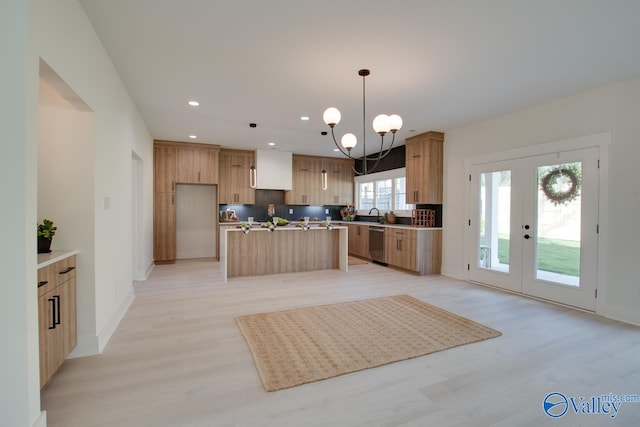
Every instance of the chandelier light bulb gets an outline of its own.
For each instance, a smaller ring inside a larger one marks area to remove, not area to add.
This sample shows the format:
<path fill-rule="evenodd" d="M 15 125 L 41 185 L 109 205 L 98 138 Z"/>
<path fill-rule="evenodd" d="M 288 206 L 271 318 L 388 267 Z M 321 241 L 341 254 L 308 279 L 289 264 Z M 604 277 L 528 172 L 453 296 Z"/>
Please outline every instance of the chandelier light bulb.
<path fill-rule="evenodd" d="M 323 119 L 325 123 L 326 124 L 331 127 L 333 127 L 339 123 L 341 119 L 341 115 L 340 111 L 336 108 L 334 107 L 330 107 L 325 110 L 323 114 Z"/>
<path fill-rule="evenodd" d="M 389 116 L 390 122 L 390 131 L 395 133 L 396 131 L 400 130 L 403 124 L 402 118 L 398 115 L 397 114 L 393 114 Z"/>
<path fill-rule="evenodd" d="M 376 133 L 383 135 L 391 130 L 390 123 L 390 117 L 385 114 L 380 114 L 374 118 L 373 123 L 373 128 Z"/>
<path fill-rule="evenodd" d="M 342 146 L 349 151 L 356 146 L 357 142 L 357 139 L 355 135 L 351 133 L 347 133 L 342 137 L 341 142 Z"/>

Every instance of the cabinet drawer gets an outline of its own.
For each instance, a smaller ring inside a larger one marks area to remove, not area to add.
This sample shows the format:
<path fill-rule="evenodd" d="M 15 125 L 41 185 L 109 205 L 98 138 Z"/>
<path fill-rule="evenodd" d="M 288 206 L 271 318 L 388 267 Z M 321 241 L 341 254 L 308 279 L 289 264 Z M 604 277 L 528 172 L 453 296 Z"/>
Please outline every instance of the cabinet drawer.
<path fill-rule="evenodd" d="M 58 286 L 76 276 L 76 256 L 71 256 L 60 261 L 52 265 L 54 267 L 54 271 L 56 278 L 56 282 Z"/>
<path fill-rule="evenodd" d="M 38 269 L 38 295 L 39 297 L 52 290 L 61 284 L 75 277 L 76 275 L 76 256 L 71 256 L 55 263 Z"/>
<path fill-rule="evenodd" d="M 54 265 L 51 265 L 38 269 L 38 295 L 39 297 L 43 295 L 53 289 L 57 286 L 57 278 L 54 269 Z"/>

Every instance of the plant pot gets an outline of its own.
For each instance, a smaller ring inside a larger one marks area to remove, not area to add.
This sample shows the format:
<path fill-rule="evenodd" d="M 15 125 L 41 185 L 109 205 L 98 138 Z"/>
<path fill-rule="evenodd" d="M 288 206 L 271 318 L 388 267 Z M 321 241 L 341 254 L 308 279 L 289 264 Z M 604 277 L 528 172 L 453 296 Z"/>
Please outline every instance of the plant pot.
<path fill-rule="evenodd" d="M 395 224 L 396 222 L 396 216 L 392 211 L 387 214 L 387 223 L 390 224 Z"/>
<path fill-rule="evenodd" d="M 42 236 L 38 236 L 38 253 L 49 253 L 51 252 L 50 247 L 51 247 L 52 239 L 48 239 Z"/>

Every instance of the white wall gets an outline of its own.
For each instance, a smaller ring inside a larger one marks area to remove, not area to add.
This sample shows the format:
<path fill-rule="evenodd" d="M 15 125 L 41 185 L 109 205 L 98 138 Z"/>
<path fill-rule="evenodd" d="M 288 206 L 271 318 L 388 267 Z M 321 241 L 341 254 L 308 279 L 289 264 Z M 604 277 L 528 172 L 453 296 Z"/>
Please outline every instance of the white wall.
<path fill-rule="evenodd" d="M 637 225 L 637 216 L 640 211 L 640 192 L 636 183 L 640 149 L 640 77 L 588 91 L 529 109 L 462 128 L 447 131 L 445 138 L 445 164 L 443 221 L 444 231 L 443 254 L 443 273 L 457 278 L 467 279 L 464 235 L 468 213 L 465 208 L 465 192 L 467 183 L 464 165 L 464 158 L 610 131 L 612 143 L 609 149 L 608 175 L 607 186 L 600 189 L 600 197 L 608 208 L 608 216 L 600 220 L 601 242 L 600 249 L 604 262 L 598 296 L 598 312 L 603 315 L 640 325 L 640 288 L 638 284 L 636 266 L 639 252 L 640 230 Z"/>
<path fill-rule="evenodd" d="M 0 221 L 5 225 L 0 250 L 0 266 L 3 272 L 2 295 L 0 302 L 0 343 L 0 412 L 3 425 L 20 426 L 45 426 L 46 418 L 40 411 L 39 387 L 35 225 L 37 221 L 37 175 L 39 58 L 43 59 L 95 113 L 92 132 L 93 155 L 89 163 L 93 168 L 93 179 L 89 178 L 94 195 L 91 201 L 94 212 L 91 232 L 95 241 L 93 261 L 95 268 L 94 325 L 93 340 L 86 349 L 96 351 L 102 348 L 132 299 L 131 264 L 131 152 L 135 151 L 143 161 L 144 190 L 143 235 L 144 257 L 148 266 L 152 264 L 152 138 L 82 9 L 76 0 L 8 0 L 3 2 L 0 18 L 0 51 L 3 57 L 0 72 L 0 105 L 2 153 L 0 157 L 0 198 L 3 202 L 0 212 Z M 103 210 L 103 196 L 111 197 L 111 210 Z"/>
<path fill-rule="evenodd" d="M 152 262 L 152 139 L 132 101 L 82 8 L 76 0 L 48 1 L 40 0 L 35 3 L 31 33 L 37 45 L 37 53 L 94 112 L 92 141 L 93 145 L 93 157 L 90 163 L 93 169 L 93 237 L 95 242 L 93 259 L 94 269 L 94 295 L 93 330 L 80 335 L 75 355 L 91 354 L 102 350 L 133 297 L 131 254 L 132 229 L 131 182 L 131 152 L 135 151 L 142 159 L 144 167 L 144 217 L 143 234 L 144 258 L 149 266 Z M 108 208 L 104 202 L 108 198 Z"/>
<path fill-rule="evenodd" d="M 0 410 L 2 424 L 10 426 L 27 426 L 42 425 L 44 418 L 40 416 L 38 354 L 37 307 L 35 226 L 36 222 L 36 159 L 37 62 L 32 55 L 34 47 L 29 39 L 30 3 L 22 0 L 3 1 L 0 17 L 0 51 L 2 55 L 0 75 L 0 123 L 2 156 L 0 154 L 0 198 L 2 205 L 0 212 L 0 221 L 3 225 L 2 242 L 0 246 L 0 268 L 2 272 L 0 310 Z"/>
<path fill-rule="evenodd" d="M 93 142 L 94 126 L 94 112 L 79 111 L 62 97 L 51 85 L 41 79 L 39 87 L 38 131 L 38 220 L 45 218 L 52 220 L 58 228 L 52 242 L 52 249 L 77 249 L 81 252 L 77 256 L 77 298 L 78 334 L 81 344 L 87 341 L 95 342 L 96 320 L 95 286 L 94 179 L 94 146 Z M 57 77 L 46 76 L 52 80 Z"/>

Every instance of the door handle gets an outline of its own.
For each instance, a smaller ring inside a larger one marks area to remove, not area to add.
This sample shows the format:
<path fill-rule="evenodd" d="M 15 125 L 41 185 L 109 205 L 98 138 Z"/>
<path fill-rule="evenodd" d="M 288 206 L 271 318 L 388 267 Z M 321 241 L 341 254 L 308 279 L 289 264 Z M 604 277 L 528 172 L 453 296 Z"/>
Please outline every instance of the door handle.
<path fill-rule="evenodd" d="M 52 297 L 56 300 L 56 301 L 57 310 L 55 310 L 55 325 L 59 325 L 61 323 L 60 320 L 61 307 L 60 300 L 60 295 L 56 295 Z"/>
<path fill-rule="evenodd" d="M 523 237 L 526 239 L 530 239 L 531 236 L 529 234 L 525 234 Z"/>

